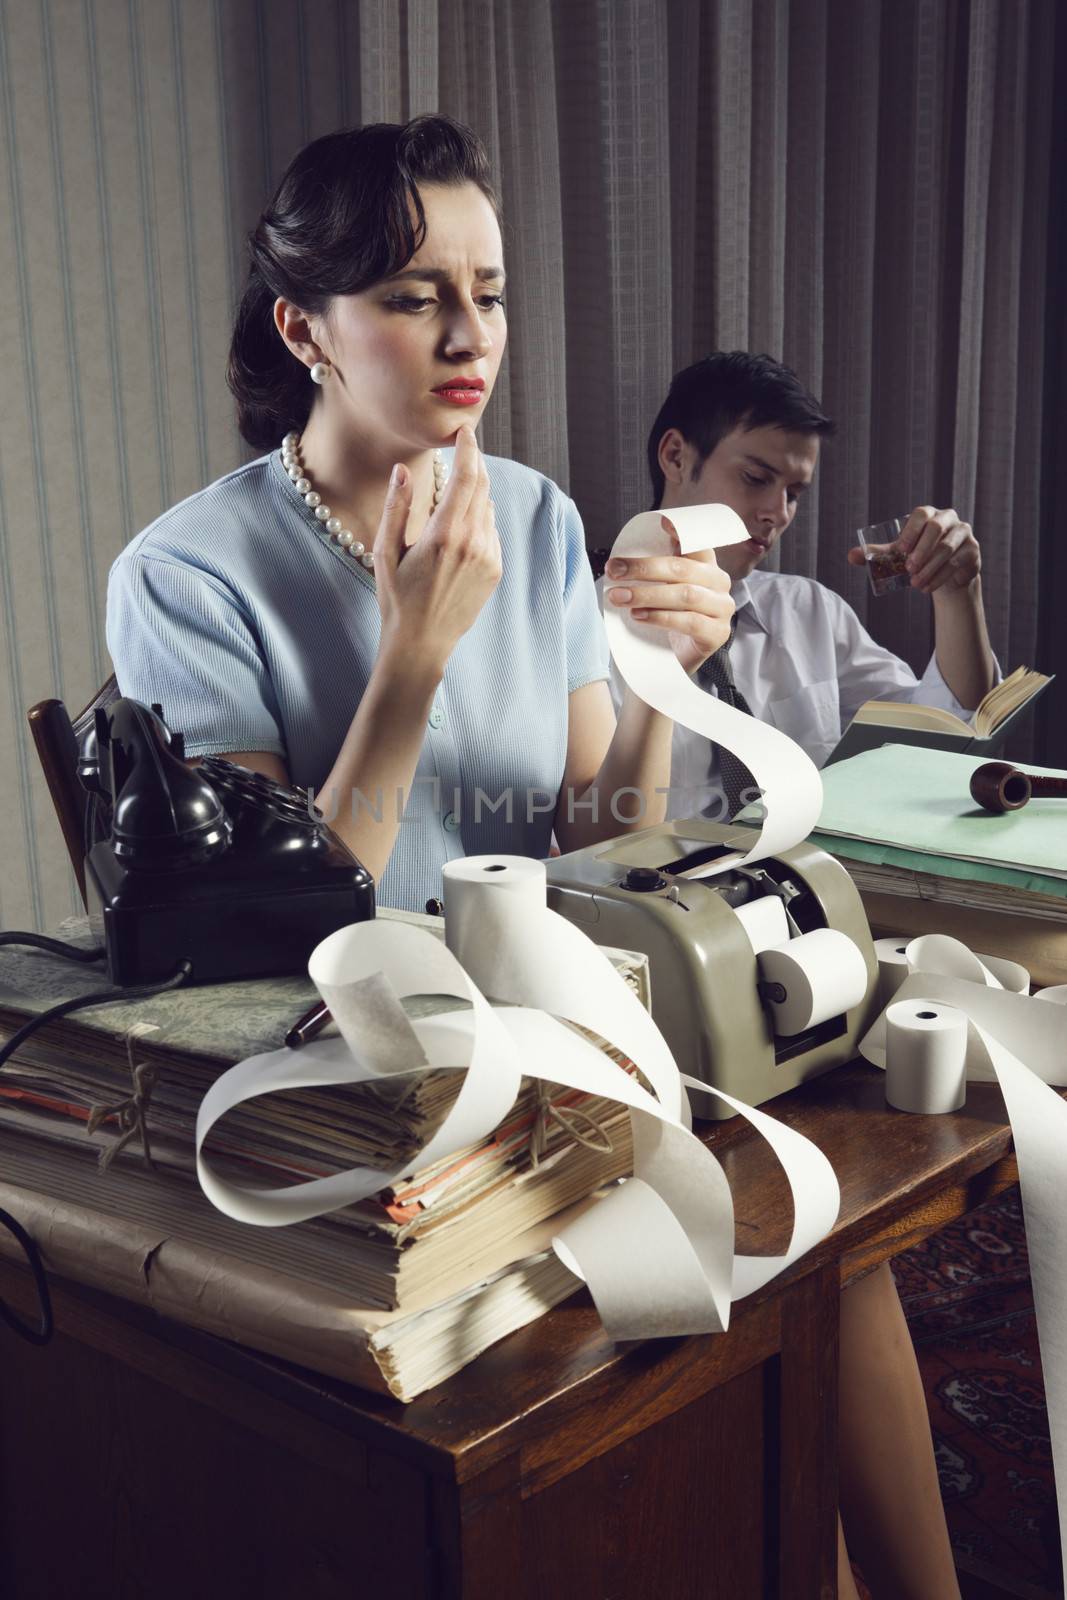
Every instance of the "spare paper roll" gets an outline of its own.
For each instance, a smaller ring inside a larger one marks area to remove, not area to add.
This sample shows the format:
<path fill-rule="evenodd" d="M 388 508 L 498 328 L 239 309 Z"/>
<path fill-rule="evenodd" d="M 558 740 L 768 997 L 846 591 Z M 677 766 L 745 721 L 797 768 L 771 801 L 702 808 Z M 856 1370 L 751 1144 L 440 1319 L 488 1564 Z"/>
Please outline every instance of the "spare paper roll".
<path fill-rule="evenodd" d="M 879 973 L 879 989 L 878 993 L 880 1008 L 884 1009 L 891 1001 L 900 985 L 912 971 L 907 954 L 908 936 L 880 937 L 874 944 Z"/>
<path fill-rule="evenodd" d="M 823 928 L 794 938 L 786 945 L 763 951 L 757 958 L 762 982 L 769 987 L 764 993 L 773 1015 L 775 1034 L 784 1036 L 798 1034 L 835 1016 L 843 1014 L 862 1001 L 867 991 L 867 968 L 863 954 L 848 936 L 836 930 Z"/>
<path fill-rule="evenodd" d="M 767 895 L 744 904 L 736 909 L 736 915 L 757 955 L 763 951 L 788 942 L 791 936 L 783 900 L 774 895 Z"/>
<path fill-rule="evenodd" d="M 898 1000 L 890 1004 L 886 1013 L 886 1102 L 905 1112 L 932 1114 L 959 1110 L 966 1100 L 967 1017 L 958 1010 L 923 1000 Z"/>
<path fill-rule="evenodd" d="M 765 819 L 748 849 L 741 848 L 708 867 L 707 874 L 729 870 L 744 862 L 751 863 L 797 844 L 815 828 L 822 805 L 822 786 L 818 771 L 806 753 L 786 735 L 767 723 L 722 703 L 691 680 L 675 656 L 667 630 L 634 621 L 628 611 L 607 606 L 604 623 L 612 656 L 624 681 L 641 700 L 679 724 L 730 750 L 748 769 L 761 792 Z M 630 558 L 695 553 L 745 541 L 749 535 L 737 513 L 723 504 L 671 508 L 669 515 L 651 511 L 632 518 L 620 532 L 612 549 L 612 556 Z M 669 527 L 677 534 L 678 546 L 672 542 Z"/>

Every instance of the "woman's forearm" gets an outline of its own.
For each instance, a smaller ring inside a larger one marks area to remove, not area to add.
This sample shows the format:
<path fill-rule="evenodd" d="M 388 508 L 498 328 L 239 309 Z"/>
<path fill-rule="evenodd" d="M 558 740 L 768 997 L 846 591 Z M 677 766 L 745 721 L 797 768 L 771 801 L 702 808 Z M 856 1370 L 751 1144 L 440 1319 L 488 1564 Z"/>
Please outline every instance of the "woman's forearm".
<path fill-rule="evenodd" d="M 380 655 L 337 758 L 315 802 L 337 834 L 377 880 L 389 862 L 422 748 L 428 718 L 441 677 L 440 670 L 414 655 L 387 652 Z"/>
<path fill-rule="evenodd" d="M 562 795 L 554 830 L 564 854 L 665 820 L 670 779 L 673 722 L 644 703 L 627 687 L 620 707 L 615 732 L 604 759 L 592 783 L 568 805 L 566 795 Z"/>

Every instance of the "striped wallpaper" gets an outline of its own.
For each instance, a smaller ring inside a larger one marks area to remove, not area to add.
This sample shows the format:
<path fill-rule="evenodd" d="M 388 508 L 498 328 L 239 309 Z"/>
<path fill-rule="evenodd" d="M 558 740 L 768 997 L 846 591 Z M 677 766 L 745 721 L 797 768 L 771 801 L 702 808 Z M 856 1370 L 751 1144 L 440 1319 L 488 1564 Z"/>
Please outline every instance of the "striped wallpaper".
<path fill-rule="evenodd" d="M 242 460 L 223 377 L 232 305 L 243 275 L 243 239 L 290 155 L 306 140 L 338 126 L 441 108 L 471 123 L 487 143 L 503 192 L 510 273 L 510 353 L 485 431 L 485 446 L 548 471 L 576 495 L 594 545 L 646 502 L 643 438 L 673 369 L 712 347 L 750 344 L 792 360 L 843 424 L 784 559 L 842 588 L 863 612 L 867 597 L 841 563 L 851 527 L 932 497 L 972 515 L 985 547 L 994 643 L 1008 661 L 1034 659 L 1045 267 L 1053 0 L 605 0 L 0 0 L 0 282 L 5 373 L 0 450 L 0 799 L 4 819 L 0 927 L 51 926 L 78 906 L 73 879 L 24 721 L 28 706 L 56 694 L 77 711 L 109 673 L 103 635 L 104 584 L 112 557 L 157 512 Z M 929 648 L 928 612 L 907 602 L 871 627 L 914 661 Z"/>

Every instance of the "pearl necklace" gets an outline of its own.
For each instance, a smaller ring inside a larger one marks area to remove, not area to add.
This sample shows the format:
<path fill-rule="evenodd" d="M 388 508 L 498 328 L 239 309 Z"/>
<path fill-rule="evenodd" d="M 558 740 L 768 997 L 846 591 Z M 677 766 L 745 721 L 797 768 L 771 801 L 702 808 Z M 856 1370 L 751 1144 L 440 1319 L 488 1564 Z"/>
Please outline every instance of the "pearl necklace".
<path fill-rule="evenodd" d="M 282 442 L 281 453 L 282 464 L 293 486 L 336 545 L 368 572 L 372 572 L 374 561 L 373 552 L 365 547 L 322 500 L 321 496 L 314 488 L 300 459 L 301 436 L 295 431 L 287 434 Z M 448 469 L 440 450 L 434 450 L 433 457 L 434 489 L 430 514 L 437 508 L 448 477 Z"/>

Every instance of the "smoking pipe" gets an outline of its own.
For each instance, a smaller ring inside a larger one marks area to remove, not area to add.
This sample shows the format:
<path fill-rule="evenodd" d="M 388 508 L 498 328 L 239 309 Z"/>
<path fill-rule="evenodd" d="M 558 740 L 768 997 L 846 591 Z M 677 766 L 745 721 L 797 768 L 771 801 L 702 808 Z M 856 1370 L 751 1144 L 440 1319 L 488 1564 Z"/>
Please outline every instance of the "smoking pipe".
<path fill-rule="evenodd" d="M 1067 798 L 1067 779 L 1026 773 L 1004 762 L 988 762 L 975 769 L 970 779 L 970 793 L 978 804 L 995 813 L 1003 813 L 1019 809 L 1027 804 L 1031 798 Z"/>

